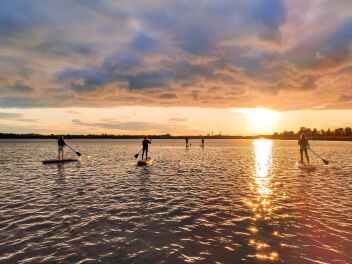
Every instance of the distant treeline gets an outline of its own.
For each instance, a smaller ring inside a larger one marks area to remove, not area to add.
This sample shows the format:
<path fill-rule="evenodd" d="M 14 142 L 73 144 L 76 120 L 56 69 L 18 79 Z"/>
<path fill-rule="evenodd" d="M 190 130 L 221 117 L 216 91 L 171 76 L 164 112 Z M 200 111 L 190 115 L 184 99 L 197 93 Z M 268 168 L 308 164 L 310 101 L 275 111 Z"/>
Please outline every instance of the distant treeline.
<path fill-rule="evenodd" d="M 242 136 L 230 135 L 198 135 L 188 136 L 191 139 L 199 139 L 203 138 L 212 139 L 250 139 L 265 138 L 269 139 L 292 140 L 297 140 L 301 132 L 304 131 L 309 139 L 318 140 L 345 141 L 352 141 L 352 129 L 349 127 L 343 128 L 321 130 L 302 127 L 297 131 L 284 131 L 280 133 L 277 132 L 271 135 Z M 144 137 L 144 135 L 124 135 L 102 134 L 73 135 L 72 135 L 68 134 L 63 136 L 67 139 L 140 139 Z M 24 134 L 8 133 L 0 133 L 0 139 L 56 139 L 59 135 L 52 134 L 48 135 L 44 135 L 31 133 Z M 170 134 L 162 134 L 158 135 L 150 135 L 151 138 L 156 139 L 184 139 L 186 136 L 174 136 Z"/>
<path fill-rule="evenodd" d="M 75 135 L 67 134 L 63 136 L 67 139 L 141 139 L 146 135 L 123 135 L 101 134 Z M 25 134 L 7 133 L 0 133 L 0 138 L 5 139 L 45 139 L 57 139 L 59 135 L 54 134 L 46 135 L 30 133 Z M 206 136 L 198 135 L 194 135 L 192 136 L 188 136 L 191 139 L 211 138 L 216 139 L 242 139 L 257 138 L 252 136 L 241 136 L 219 135 Z M 148 136 L 154 139 L 183 139 L 187 136 L 174 136 L 169 134 L 162 134 L 160 135 L 150 135 Z"/>
<path fill-rule="evenodd" d="M 303 127 L 302 127 L 296 132 L 292 131 L 286 131 L 279 133 L 275 133 L 268 137 L 275 139 L 297 139 L 300 133 L 304 132 L 308 137 L 309 139 L 322 140 L 332 140 L 351 141 L 352 139 L 352 130 L 350 127 L 342 128 L 338 128 L 333 130 L 331 129 L 323 130 L 325 129 L 319 130 L 315 128 L 314 129 Z"/>
<path fill-rule="evenodd" d="M 75 135 L 69 134 L 67 134 L 63 136 L 67 139 L 135 139 L 142 138 L 145 136 L 143 135 L 121 135 L 101 134 L 93 134 L 81 135 L 73 134 Z M 59 135 L 54 134 L 46 135 L 31 133 L 22 134 L 10 133 L 0 133 L 0 138 L 9 138 L 30 139 L 57 139 Z M 162 138 L 166 136 L 167 135 L 154 135 L 153 138 Z"/>

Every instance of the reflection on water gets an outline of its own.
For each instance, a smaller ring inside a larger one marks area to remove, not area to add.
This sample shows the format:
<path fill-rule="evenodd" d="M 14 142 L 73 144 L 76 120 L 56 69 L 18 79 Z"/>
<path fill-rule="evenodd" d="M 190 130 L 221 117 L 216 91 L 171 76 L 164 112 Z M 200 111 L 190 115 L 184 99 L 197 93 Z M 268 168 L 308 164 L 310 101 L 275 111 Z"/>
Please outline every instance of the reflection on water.
<path fill-rule="evenodd" d="M 253 144 L 255 156 L 255 166 L 256 170 L 255 181 L 257 185 L 257 190 L 260 197 L 265 197 L 271 194 L 272 190 L 270 188 L 271 176 L 270 178 L 269 172 L 271 168 L 272 160 L 272 140 L 267 140 L 262 139 L 253 141 Z"/>
<path fill-rule="evenodd" d="M 352 144 L 344 142 L 313 142 L 315 150 L 328 158 L 340 162 L 327 166 L 317 166 L 317 170 L 308 173 L 297 168 L 297 143 L 292 141 L 246 140 L 208 140 L 206 148 L 194 145 L 185 152 L 184 141 L 153 140 L 152 155 L 155 161 L 151 167 L 137 167 L 134 156 L 140 145 L 140 141 L 100 141 L 89 140 L 69 142 L 83 154 L 81 165 L 69 164 L 49 166 L 42 166 L 40 160 L 56 157 L 56 142 L 39 141 L 0 143 L 0 263 L 193 263 L 197 264 L 220 263 L 288 263 L 292 264 L 329 263 L 351 263 L 352 249 L 352 176 Z"/>
<path fill-rule="evenodd" d="M 272 141 L 261 139 L 253 141 L 255 167 L 254 182 L 252 187 L 255 191 L 256 194 L 253 199 L 246 202 L 252 211 L 253 213 L 252 224 L 248 229 L 252 235 L 248 243 L 251 246 L 255 248 L 256 252 L 255 257 L 260 260 L 266 260 L 275 261 L 279 259 L 279 254 L 275 251 L 273 249 L 269 242 L 264 241 L 264 237 L 266 240 L 268 235 L 264 236 L 260 235 L 262 225 L 271 220 L 271 215 L 273 212 L 271 197 L 273 191 L 271 187 L 272 183 L 271 167 L 272 163 Z M 277 232 L 273 230 L 274 234 Z M 268 230 L 262 230 L 266 232 Z"/>

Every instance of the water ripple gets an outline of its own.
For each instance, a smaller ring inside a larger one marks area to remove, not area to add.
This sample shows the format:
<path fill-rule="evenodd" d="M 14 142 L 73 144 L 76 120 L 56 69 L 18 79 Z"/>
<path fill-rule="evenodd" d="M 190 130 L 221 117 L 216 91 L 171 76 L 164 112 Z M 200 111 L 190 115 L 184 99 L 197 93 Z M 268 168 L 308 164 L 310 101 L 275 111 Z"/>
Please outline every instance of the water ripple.
<path fill-rule="evenodd" d="M 209 140 L 204 150 L 198 146 L 185 149 L 182 141 L 154 140 L 152 147 L 155 163 L 149 167 L 137 167 L 133 156 L 141 143 L 136 141 L 78 141 L 72 141 L 72 146 L 84 153 L 79 164 L 42 166 L 40 160 L 55 156 L 55 143 L 48 141 L 1 141 L 0 168 L 0 263 L 273 263 L 352 263 L 352 211 L 351 207 L 352 193 L 352 144 L 340 142 L 313 142 L 315 150 L 334 162 L 328 166 L 318 165 L 315 171 L 304 171 L 296 167 L 297 151 L 296 142 L 282 141 Z"/>

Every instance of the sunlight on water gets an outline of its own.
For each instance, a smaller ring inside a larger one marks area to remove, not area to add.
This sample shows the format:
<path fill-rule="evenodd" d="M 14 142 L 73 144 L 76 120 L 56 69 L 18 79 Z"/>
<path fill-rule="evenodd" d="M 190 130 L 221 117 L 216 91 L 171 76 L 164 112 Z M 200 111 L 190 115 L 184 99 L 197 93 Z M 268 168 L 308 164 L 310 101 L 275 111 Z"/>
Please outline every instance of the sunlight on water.
<path fill-rule="evenodd" d="M 269 187 L 270 181 L 271 183 L 271 179 L 269 176 L 269 172 L 271 168 L 272 160 L 272 142 L 273 141 L 260 139 L 261 140 L 257 140 L 253 141 L 255 156 L 256 179 L 256 182 L 258 190 L 259 195 L 264 196 L 268 195 L 271 193 L 271 189 Z"/>
<path fill-rule="evenodd" d="M 140 147 L 140 140 L 71 140 L 70 145 L 82 153 L 81 163 L 43 166 L 40 160 L 56 157 L 56 141 L 28 141 L 0 141 L 0 264 L 15 263 L 188 263 L 198 264 L 219 263 L 278 263 L 308 264 L 313 263 L 351 263 L 352 227 L 352 177 L 352 144 L 344 142 L 312 142 L 316 151 L 334 161 L 330 167 L 322 165 L 312 172 L 307 172 L 296 167 L 298 152 L 296 141 L 246 140 L 207 140 L 204 149 L 194 140 L 191 147 L 185 149 L 184 140 L 153 140 L 151 155 L 155 161 L 152 166 L 137 167 L 134 156 Z M 73 157 L 74 153 L 67 152 L 67 157 Z"/>
<path fill-rule="evenodd" d="M 257 194 L 255 198 L 247 203 L 253 212 L 253 225 L 248 228 L 248 229 L 253 235 L 248 244 L 256 250 L 255 258 L 259 260 L 264 260 L 275 261 L 279 259 L 279 254 L 275 251 L 272 250 L 272 246 L 267 242 L 263 241 L 260 237 L 260 227 L 258 222 L 262 221 L 270 221 L 273 210 L 271 203 L 271 195 L 273 194 L 273 190 L 271 189 L 272 177 L 270 173 L 272 164 L 272 141 L 270 140 L 261 139 L 253 141 L 255 164 L 255 176 L 254 174 L 255 189 Z"/>

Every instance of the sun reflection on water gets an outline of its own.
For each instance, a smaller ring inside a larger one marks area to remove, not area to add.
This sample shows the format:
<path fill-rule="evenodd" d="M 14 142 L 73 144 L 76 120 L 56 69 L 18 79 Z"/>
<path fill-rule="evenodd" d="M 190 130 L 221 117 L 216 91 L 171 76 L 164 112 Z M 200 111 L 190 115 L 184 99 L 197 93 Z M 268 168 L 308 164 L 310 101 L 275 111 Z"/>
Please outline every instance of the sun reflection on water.
<path fill-rule="evenodd" d="M 272 162 L 272 141 L 268 140 L 256 140 L 253 142 L 255 153 L 255 162 L 256 174 L 255 181 L 257 185 L 257 188 L 259 195 L 264 196 L 269 195 L 271 194 L 271 190 L 269 187 L 270 181 L 271 181 L 270 177 L 268 177 Z"/>
<path fill-rule="evenodd" d="M 247 206 L 249 206 L 253 213 L 252 221 L 253 221 L 252 225 L 247 229 L 252 235 L 252 237 L 247 244 L 252 247 L 257 253 L 253 256 L 259 260 L 267 260 L 274 261 L 279 259 L 279 254 L 273 250 L 271 245 L 261 239 L 256 239 L 259 237 L 266 237 L 264 236 L 260 236 L 260 226 L 262 226 L 263 222 L 270 222 L 274 208 L 271 202 L 273 192 L 272 185 L 272 177 L 271 173 L 272 163 L 272 141 L 270 140 L 261 139 L 253 141 L 255 164 L 255 170 L 253 184 L 253 189 L 256 194 L 254 199 L 246 201 Z M 261 225 L 257 222 L 261 221 Z"/>

